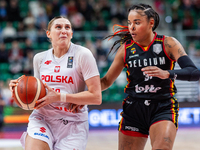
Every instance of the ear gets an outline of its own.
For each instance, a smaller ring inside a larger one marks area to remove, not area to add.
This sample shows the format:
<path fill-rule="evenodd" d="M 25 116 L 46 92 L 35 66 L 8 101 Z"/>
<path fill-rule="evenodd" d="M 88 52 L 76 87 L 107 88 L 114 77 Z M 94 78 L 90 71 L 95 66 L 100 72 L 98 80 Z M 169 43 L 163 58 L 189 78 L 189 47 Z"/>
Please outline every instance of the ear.
<path fill-rule="evenodd" d="M 47 29 L 46 34 L 49 39 L 51 39 L 51 36 L 50 31 L 49 32 Z"/>
<path fill-rule="evenodd" d="M 73 31 L 71 34 L 71 40 L 73 37 Z"/>
<path fill-rule="evenodd" d="M 154 26 L 155 21 L 152 17 L 149 22 L 150 28 L 153 28 Z"/>

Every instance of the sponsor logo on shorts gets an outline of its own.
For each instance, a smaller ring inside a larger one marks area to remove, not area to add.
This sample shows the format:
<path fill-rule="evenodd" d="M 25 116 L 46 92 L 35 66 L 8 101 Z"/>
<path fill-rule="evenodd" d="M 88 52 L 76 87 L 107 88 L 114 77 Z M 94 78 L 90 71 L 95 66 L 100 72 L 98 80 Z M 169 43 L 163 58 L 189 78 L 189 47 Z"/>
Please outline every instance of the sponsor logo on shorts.
<path fill-rule="evenodd" d="M 152 100 L 145 100 L 144 103 L 147 107 L 148 106 L 150 105 L 150 101 Z"/>
<path fill-rule="evenodd" d="M 132 104 L 132 101 L 130 101 L 126 100 L 127 105 L 128 104 Z"/>
<path fill-rule="evenodd" d="M 139 129 L 135 127 L 127 126 L 125 126 L 126 131 L 127 130 L 140 132 L 139 131 Z"/>
<path fill-rule="evenodd" d="M 45 133 L 46 131 L 47 130 L 43 127 L 41 127 L 40 130 L 42 133 Z"/>
<path fill-rule="evenodd" d="M 64 125 L 67 125 L 68 124 L 68 120 L 66 120 L 62 118 L 60 119 L 58 119 L 62 121 Z"/>
<path fill-rule="evenodd" d="M 36 135 L 44 137 L 48 139 L 50 138 L 46 135 L 42 133 L 34 133 L 34 135 Z"/>

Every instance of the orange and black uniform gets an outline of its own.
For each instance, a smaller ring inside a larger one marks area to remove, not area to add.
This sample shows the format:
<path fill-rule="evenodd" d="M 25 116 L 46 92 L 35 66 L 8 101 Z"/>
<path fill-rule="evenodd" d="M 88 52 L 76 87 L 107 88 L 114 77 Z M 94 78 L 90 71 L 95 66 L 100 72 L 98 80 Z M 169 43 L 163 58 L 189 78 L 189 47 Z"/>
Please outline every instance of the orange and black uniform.
<path fill-rule="evenodd" d="M 166 53 L 164 45 L 164 35 L 159 35 L 158 36 L 156 32 L 153 40 L 148 47 L 144 48 L 137 43 L 132 40 L 127 41 L 125 44 L 125 53 L 124 60 L 126 71 L 128 83 L 125 88 L 125 92 L 128 96 L 124 99 L 123 103 L 123 107 L 122 118 L 119 124 L 119 130 L 128 135 L 138 136 L 142 136 L 147 137 L 149 133 L 149 127 L 154 123 L 163 120 L 170 120 L 174 122 L 177 127 L 178 115 L 178 103 L 174 95 L 177 91 L 174 83 L 174 79 L 162 79 L 155 77 L 151 77 L 145 74 L 141 69 L 148 66 L 156 66 L 164 70 L 173 70 L 175 65 L 175 61 L 170 58 Z"/>

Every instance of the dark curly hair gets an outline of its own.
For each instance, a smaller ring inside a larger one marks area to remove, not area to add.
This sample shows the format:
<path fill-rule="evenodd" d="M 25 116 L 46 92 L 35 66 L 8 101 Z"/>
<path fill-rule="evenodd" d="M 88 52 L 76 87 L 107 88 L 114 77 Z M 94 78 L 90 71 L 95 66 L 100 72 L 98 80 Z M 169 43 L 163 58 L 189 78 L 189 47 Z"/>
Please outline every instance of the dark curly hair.
<path fill-rule="evenodd" d="M 109 55 L 112 51 L 116 52 L 120 46 L 119 45 L 114 51 L 114 48 L 116 45 L 120 43 L 121 45 L 125 43 L 127 41 L 131 39 L 132 39 L 132 38 L 128 29 L 128 26 L 126 26 L 114 25 L 113 28 L 114 29 L 114 27 L 118 26 L 119 27 L 114 30 L 114 33 L 114 34 L 108 36 L 103 39 L 108 39 L 108 38 L 110 39 L 114 37 L 120 37 L 120 39 L 115 41 L 110 50 L 108 54 Z M 128 14 L 131 10 L 141 10 L 145 13 L 140 13 L 140 15 L 146 15 L 148 20 L 151 20 L 149 19 L 153 18 L 155 22 L 154 23 L 154 27 L 153 25 L 152 31 L 153 31 L 158 27 L 160 19 L 158 13 L 154 11 L 152 7 L 150 5 L 144 4 L 141 3 L 141 4 L 132 5 L 128 10 Z"/>

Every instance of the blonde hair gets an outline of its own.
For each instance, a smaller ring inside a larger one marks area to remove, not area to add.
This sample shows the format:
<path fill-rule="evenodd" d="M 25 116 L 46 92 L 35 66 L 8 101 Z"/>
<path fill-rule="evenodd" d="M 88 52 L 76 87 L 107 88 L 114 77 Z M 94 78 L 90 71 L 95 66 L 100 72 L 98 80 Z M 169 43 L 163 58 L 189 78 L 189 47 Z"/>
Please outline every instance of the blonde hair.
<path fill-rule="evenodd" d="M 69 19 L 63 16 L 57 16 L 53 18 L 53 20 L 52 18 L 48 24 L 47 29 L 49 32 L 51 28 L 54 21 L 61 18 L 64 18 L 68 20 Z"/>

